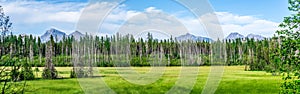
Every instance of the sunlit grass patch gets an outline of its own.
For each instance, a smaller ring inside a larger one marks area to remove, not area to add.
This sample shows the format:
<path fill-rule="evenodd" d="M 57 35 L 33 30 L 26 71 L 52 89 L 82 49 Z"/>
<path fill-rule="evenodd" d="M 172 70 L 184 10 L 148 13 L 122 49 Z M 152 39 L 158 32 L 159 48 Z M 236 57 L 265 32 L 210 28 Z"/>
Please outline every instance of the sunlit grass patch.
<path fill-rule="evenodd" d="M 272 74 L 261 71 L 244 71 L 244 66 L 226 66 L 224 72 L 222 79 L 216 92 L 218 94 L 265 94 L 278 93 L 280 88 L 281 76 L 272 76 Z M 166 67 L 163 76 L 153 83 L 146 85 L 142 85 L 131 83 L 119 75 L 119 72 L 113 67 L 99 67 L 98 69 L 101 76 L 99 79 L 102 79 L 113 91 L 117 93 L 128 94 L 162 94 L 168 91 L 172 88 L 178 79 L 180 73 L 181 67 Z M 79 94 L 83 93 L 83 92 L 77 79 L 68 79 L 68 74 L 72 67 L 61 67 L 57 69 L 59 76 L 62 76 L 67 79 L 47 80 L 41 80 L 43 79 L 32 81 L 27 81 L 28 85 L 26 88 L 26 93 L 30 93 L 41 94 L 39 93 L 48 94 Z M 208 75 L 211 68 L 207 66 L 199 67 L 199 72 L 197 75 L 197 81 L 195 84 L 191 93 L 196 94 L 200 94 L 204 86 L 205 86 Z M 133 70 L 135 70 L 139 73 L 147 73 L 151 67 L 134 67 Z M 91 90 L 96 90 L 97 88 L 90 87 Z M 184 87 L 181 88 L 184 89 Z"/>

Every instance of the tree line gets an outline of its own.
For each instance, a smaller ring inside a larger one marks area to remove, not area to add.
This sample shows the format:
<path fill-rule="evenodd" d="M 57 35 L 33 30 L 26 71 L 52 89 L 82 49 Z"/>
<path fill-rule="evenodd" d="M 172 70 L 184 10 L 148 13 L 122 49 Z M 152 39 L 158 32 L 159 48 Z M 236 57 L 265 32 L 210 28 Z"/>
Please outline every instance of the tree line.
<path fill-rule="evenodd" d="M 196 65 L 211 65 L 210 57 L 212 49 L 212 42 L 208 41 L 194 41 L 190 40 L 184 41 L 178 41 L 173 38 L 161 40 L 153 39 L 152 35 L 149 33 L 147 39 L 140 38 L 135 40 L 134 37 L 129 35 L 127 36 L 120 37 L 120 35 L 106 36 L 91 36 L 87 35 L 79 40 L 75 40 L 74 37 L 65 37 L 60 41 L 54 41 L 54 37 L 50 35 L 50 41 L 43 43 L 39 37 L 17 35 L 13 35 L 1 36 L 3 37 L 0 41 L 0 53 L 1 59 L 0 66 L 10 66 L 6 62 L 13 58 L 17 58 L 21 61 L 27 62 L 30 66 L 35 67 L 44 67 L 49 60 L 56 66 L 64 67 L 68 67 L 73 66 L 72 61 L 72 52 L 74 47 L 73 42 L 80 42 L 88 39 L 89 42 L 93 41 L 93 44 L 89 44 L 86 48 L 91 47 L 95 47 L 92 49 L 100 55 L 95 56 L 96 60 L 96 67 L 110 67 L 115 66 L 113 62 L 112 57 L 118 54 L 114 48 L 113 44 L 124 42 L 124 41 L 128 44 L 130 52 L 130 62 L 131 66 L 151 66 L 146 60 L 152 57 L 148 57 L 155 51 L 163 53 L 163 58 L 168 60 L 166 66 L 181 66 L 180 58 L 182 58 L 180 55 L 180 49 L 184 43 L 195 46 L 190 50 L 198 50 L 198 57 L 202 59 Z M 225 58 L 226 65 L 246 65 L 245 70 L 269 70 L 271 66 L 276 67 L 281 66 L 277 64 L 280 60 L 278 61 L 277 53 L 281 40 L 277 36 L 272 38 L 267 38 L 264 40 L 245 39 L 225 40 L 220 40 L 214 41 L 222 43 L 226 49 L 224 52 L 220 52 Z M 272 69 L 269 71 L 275 71 L 278 69 Z"/>

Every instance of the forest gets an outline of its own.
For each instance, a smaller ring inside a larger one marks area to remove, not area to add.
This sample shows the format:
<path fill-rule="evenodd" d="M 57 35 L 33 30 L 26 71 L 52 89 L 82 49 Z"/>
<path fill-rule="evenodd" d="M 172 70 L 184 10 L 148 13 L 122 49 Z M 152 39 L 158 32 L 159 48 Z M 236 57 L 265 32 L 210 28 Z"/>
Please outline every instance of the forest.
<path fill-rule="evenodd" d="M 116 38 L 120 38 L 115 36 L 110 37 L 106 36 L 98 36 L 87 36 L 83 37 L 79 40 L 76 40 L 72 37 L 64 37 L 62 41 L 54 41 L 53 36 L 50 37 L 50 42 L 42 43 L 40 37 L 33 37 L 32 35 L 18 36 L 10 34 L 2 38 L 1 43 L 1 49 L 0 51 L 2 59 L 1 66 L 10 66 L 8 62 L 14 62 L 21 61 L 26 62 L 32 67 L 41 67 L 45 66 L 45 62 L 47 57 L 47 51 L 49 50 L 53 52 L 52 58 L 54 66 L 67 67 L 73 66 L 72 62 L 72 43 L 76 42 L 80 43 L 81 39 L 85 41 L 88 39 L 94 44 L 87 45 L 91 47 L 93 46 L 96 52 L 99 52 L 95 63 L 97 67 L 110 67 L 114 66 L 111 56 L 116 55 L 115 49 L 113 49 L 112 43 L 116 43 Z M 267 38 L 263 40 L 246 39 L 242 39 L 215 41 L 223 44 L 225 49 L 222 53 L 226 59 L 225 64 L 229 66 L 236 65 L 246 65 L 245 70 L 253 70 L 257 71 L 262 70 L 276 71 L 280 70 L 279 66 L 282 66 L 275 63 L 280 62 L 278 53 L 279 48 L 279 44 L 281 40 L 277 37 Z M 150 66 L 149 62 L 147 62 L 147 59 L 152 58 L 148 56 L 154 51 L 160 51 L 163 55 L 166 60 L 168 60 L 166 66 L 181 66 L 180 59 L 180 47 L 185 43 L 195 46 L 194 50 L 199 52 L 199 57 L 201 57 L 201 60 L 199 64 L 195 64 L 194 66 L 210 66 L 211 42 L 207 41 L 178 41 L 172 38 L 168 39 L 162 40 L 153 39 L 151 34 L 149 33 L 147 39 L 134 39 L 133 36 L 128 35 L 117 41 L 123 41 L 129 40 L 125 43 L 130 43 L 130 56 L 131 54 L 130 62 L 131 66 Z M 14 58 L 18 58 L 20 60 L 14 60 Z M 50 48 L 46 48 L 51 44 Z"/>

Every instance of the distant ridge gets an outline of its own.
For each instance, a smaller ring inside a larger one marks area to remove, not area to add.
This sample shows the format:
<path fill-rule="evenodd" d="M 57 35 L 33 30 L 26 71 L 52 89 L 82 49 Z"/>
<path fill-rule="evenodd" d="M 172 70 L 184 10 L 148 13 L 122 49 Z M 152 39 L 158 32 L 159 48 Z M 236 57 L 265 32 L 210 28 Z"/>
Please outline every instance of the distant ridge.
<path fill-rule="evenodd" d="M 75 40 L 79 40 L 80 38 L 85 36 L 85 35 L 78 31 L 76 31 L 68 35 L 62 31 L 59 30 L 54 28 L 52 28 L 48 30 L 42 35 L 41 36 L 41 40 L 42 42 L 46 42 L 50 40 L 50 36 L 52 35 L 54 39 L 55 42 L 59 42 L 59 41 L 63 40 L 63 37 L 71 37 L 73 36 Z"/>
<path fill-rule="evenodd" d="M 232 40 L 239 39 L 243 39 L 247 38 L 250 39 L 259 40 L 263 40 L 266 38 L 260 35 L 253 34 L 249 34 L 245 37 L 245 36 L 236 32 L 232 32 L 234 33 L 230 33 L 226 38 L 226 40 Z"/>
<path fill-rule="evenodd" d="M 259 40 L 264 40 L 266 38 L 260 35 L 250 34 L 249 35 L 248 34 L 246 38 L 250 39 Z"/>
<path fill-rule="evenodd" d="M 61 31 L 54 28 L 52 28 L 48 30 L 41 36 L 41 41 L 44 42 L 46 42 L 50 40 L 50 36 L 51 34 L 54 38 L 54 41 L 58 42 L 62 40 L 64 36 L 67 37 L 71 37 L 73 36 L 75 40 L 79 40 L 80 38 L 85 36 L 85 35 L 78 31 L 72 32 L 72 33 L 68 35 L 65 33 Z M 231 33 L 224 39 L 228 40 L 243 39 L 247 38 L 257 40 L 263 40 L 266 38 L 260 35 L 253 34 L 249 34 L 245 37 L 244 35 L 238 33 L 238 32 L 235 32 Z M 196 36 L 192 34 L 188 33 L 184 34 L 186 35 L 182 35 L 174 38 L 179 41 L 185 41 L 189 40 L 194 41 L 203 41 L 210 42 L 215 41 L 211 39 L 211 38 L 199 36 Z"/>
<path fill-rule="evenodd" d="M 185 41 L 189 40 L 194 41 L 205 41 L 210 42 L 214 40 L 211 39 L 206 37 L 196 36 L 192 34 L 188 33 L 187 34 L 176 37 L 177 40 L 180 41 Z"/>
<path fill-rule="evenodd" d="M 85 35 L 78 31 L 76 31 L 68 35 L 68 37 L 72 37 L 73 36 L 75 40 L 79 40 L 80 38 L 85 36 Z"/>

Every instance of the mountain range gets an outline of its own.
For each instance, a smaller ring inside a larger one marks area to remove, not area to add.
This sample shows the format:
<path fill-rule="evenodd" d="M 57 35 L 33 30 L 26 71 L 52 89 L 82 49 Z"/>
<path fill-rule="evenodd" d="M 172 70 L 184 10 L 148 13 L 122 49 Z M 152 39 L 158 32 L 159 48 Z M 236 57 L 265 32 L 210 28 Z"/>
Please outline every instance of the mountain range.
<path fill-rule="evenodd" d="M 54 39 L 54 41 L 60 41 L 64 38 L 62 37 L 69 37 L 73 36 L 75 40 L 77 40 L 84 36 L 84 34 L 83 34 L 78 31 L 76 31 L 68 35 L 65 33 L 61 31 L 54 28 L 50 28 L 52 29 L 46 31 L 41 37 L 41 41 L 44 42 L 46 42 L 50 40 L 50 36 L 52 35 Z"/>
<path fill-rule="evenodd" d="M 224 39 L 229 40 L 234 40 L 239 38 L 242 39 L 244 38 L 244 35 L 242 35 L 236 32 L 232 32 L 234 33 L 231 33 Z"/>
<path fill-rule="evenodd" d="M 48 30 L 41 36 L 41 41 L 44 42 L 46 42 L 50 40 L 50 36 L 51 34 L 54 38 L 54 41 L 60 41 L 64 38 L 62 37 L 69 37 L 73 36 L 75 40 L 79 40 L 80 38 L 85 36 L 85 35 L 78 31 L 76 31 L 68 35 L 65 33 L 61 31 L 54 28 L 52 28 Z M 234 33 L 231 33 L 224 39 L 228 40 L 243 39 L 247 38 L 257 40 L 263 40 L 266 38 L 260 35 L 250 34 L 245 37 L 245 36 L 240 34 L 236 32 L 232 32 Z M 198 36 L 192 35 L 194 34 L 187 33 L 187 34 L 176 37 L 175 38 L 179 41 L 191 40 L 194 41 L 206 41 L 208 42 L 215 41 L 210 38 L 206 37 Z"/>
<path fill-rule="evenodd" d="M 79 40 L 80 38 L 85 36 L 85 35 L 78 31 L 76 31 L 68 35 L 68 37 L 72 37 L 73 36 L 75 40 Z"/>
<path fill-rule="evenodd" d="M 214 41 L 211 39 L 206 37 L 196 36 L 192 34 L 188 33 L 187 34 L 176 37 L 177 40 L 180 41 L 192 40 L 193 41 L 208 41 L 206 42 Z"/>
<path fill-rule="evenodd" d="M 243 39 L 247 38 L 257 40 L 263 40 L 266 38 L 260 35 L 252 34 L 250 34 L 245 37 L 245 36 L 240 34 L 236 32 L 232 32 L 234 33 L 230 33 L 226 38 L 226 40 L 232 40 L 239 39 Z"/>
<path fill-rule="evenodd" d="M 249 35 L 248 34 L 246 38 L 257 40 L 264 40 L 266 38 L 260 35 L 250 34 Z"/>
<path fill-rule="evenodd" d="M 232 40 L 239 39 L 243 39 L 247 38 L 257 40 L 263 40 L 266 38 L 260 35 L 250 34 L 245 37 L 245 36 L 236 32 L 232 32 L 234 33 L 230 33 L 225 39 L 226 40 Z M 176 37 L 177 40 L 182 41 L 186 40 L 199 41 L 206 41 L 210 42 L 211 41 L 215 41 L 211 39 L 206 37 L 196 36 L 189 33 L 187 33 L 187 34 L 179 36 L 180 37 Z"/>

